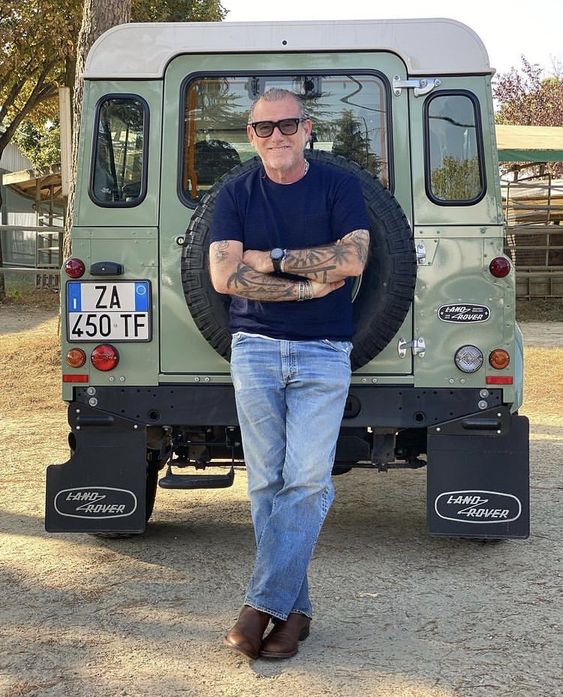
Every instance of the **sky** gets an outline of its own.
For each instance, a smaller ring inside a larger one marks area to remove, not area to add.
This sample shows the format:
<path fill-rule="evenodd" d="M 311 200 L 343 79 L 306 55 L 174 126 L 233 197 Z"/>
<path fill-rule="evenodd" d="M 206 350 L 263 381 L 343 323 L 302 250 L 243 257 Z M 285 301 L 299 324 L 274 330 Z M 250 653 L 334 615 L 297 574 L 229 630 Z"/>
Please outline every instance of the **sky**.
<path fill-rule="evenodd" d="M 440 0 L 389 0 L 385 3 L 374 0 L 331 0 L 222 0 L 223 7 L 229 11 L 225 21 L 251 21 L 367 19 L 434 17 L 444 17 L 458 20 L 470 26 L 480 37 L 488 51 L 491 65 L 500 73 L 507 73 L 512 67 L 521 68 L 521 54 L 532 64 L 539 64 L 544 70 L 546 75 L 553 74 L 554 60 L 563 68 L 563 0 L 470 0 L 464 3 Z"/>

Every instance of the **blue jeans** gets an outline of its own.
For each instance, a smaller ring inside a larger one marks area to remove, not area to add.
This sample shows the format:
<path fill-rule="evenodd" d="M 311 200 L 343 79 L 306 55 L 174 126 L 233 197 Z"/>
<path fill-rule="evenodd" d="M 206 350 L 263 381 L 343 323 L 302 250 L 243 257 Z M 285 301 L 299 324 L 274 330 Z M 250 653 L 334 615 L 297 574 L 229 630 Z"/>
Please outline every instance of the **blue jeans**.
<path fill-rule="evenodd" d="M 324 520 L 334 497 L 331 474 L 339 431 L 349 387 L 351 343 L 325 340 L 309 341 L 280 340 L 240 332 L 233 335 L 231 369 L 248 478 L 248 487 L 257 548 L 255 564 L 244 603 L 284 621 L 290 612 L 298 612 L 312 617 L 312 608 L 308 593 L 307 568 Z"/>

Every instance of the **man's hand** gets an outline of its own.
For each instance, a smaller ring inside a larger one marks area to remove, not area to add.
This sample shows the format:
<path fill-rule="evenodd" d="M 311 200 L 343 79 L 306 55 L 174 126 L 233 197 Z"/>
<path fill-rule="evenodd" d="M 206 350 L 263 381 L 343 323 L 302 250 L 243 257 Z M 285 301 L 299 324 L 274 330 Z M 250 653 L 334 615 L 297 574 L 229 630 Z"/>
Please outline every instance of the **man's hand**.
<path fill-rule="evenodd" d="M 345 285 L 345 281 L 343 280 L 325 283 L 309 280 L 313 295 L 313 298 L 320 298 L 325 296 L 341 287 Z"/>
<path fill-rule="evenodd" d="M 273 273 L 273 265 L 269 251 L 246 250 L 243 255 L 243 263 L 259 273 Z"/>

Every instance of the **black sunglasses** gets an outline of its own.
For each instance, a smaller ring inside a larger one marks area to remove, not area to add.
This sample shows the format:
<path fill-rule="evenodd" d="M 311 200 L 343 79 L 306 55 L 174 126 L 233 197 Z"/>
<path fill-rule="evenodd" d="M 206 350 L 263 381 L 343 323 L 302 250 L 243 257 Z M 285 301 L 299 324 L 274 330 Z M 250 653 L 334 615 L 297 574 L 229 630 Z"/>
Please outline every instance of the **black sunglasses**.
<path fill-rule="evenodd" d="M 270 121 L 260 121 L 249 123 L 259 138 L 265 138 L 271 136 L 276 126 L 283 135 L 293 135 L 297 132 L 299 124 L 308 119 L 305 118 L 287 118 L 276 122 Z"/>

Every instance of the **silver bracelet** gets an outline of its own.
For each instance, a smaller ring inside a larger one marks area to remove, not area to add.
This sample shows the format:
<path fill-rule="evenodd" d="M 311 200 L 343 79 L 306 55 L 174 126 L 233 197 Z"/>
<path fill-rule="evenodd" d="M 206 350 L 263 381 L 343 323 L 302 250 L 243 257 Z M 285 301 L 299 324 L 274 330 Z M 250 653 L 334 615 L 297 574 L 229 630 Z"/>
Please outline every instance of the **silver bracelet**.
<path fill-rule="evenodd" d="M 303 281 L 299 281 L 298 286 L 298 296 L 297 301 L 300 302 L 307 300 L 311 300 L 313 297 L 313 290 L 311 284 L 309 280 L 305 280 Z"/>
<path fill-rule="evenodd" d="M 306 280 L 305 282 L 304 280 L 305 288 L 304 299 L 307 300 L 312 300 L 313 298 L 313 290 L 312 285 L 310 280 Z"/>

